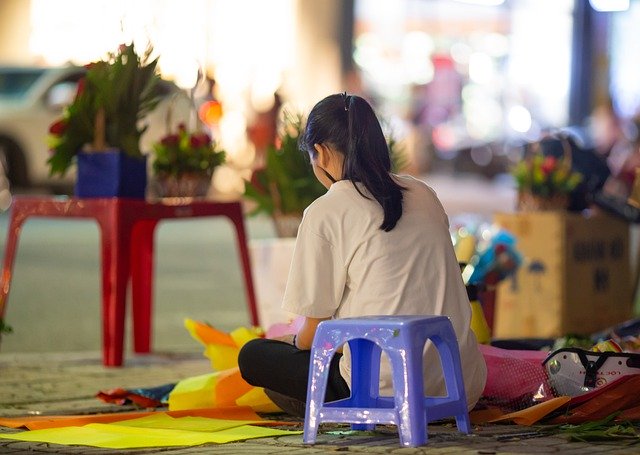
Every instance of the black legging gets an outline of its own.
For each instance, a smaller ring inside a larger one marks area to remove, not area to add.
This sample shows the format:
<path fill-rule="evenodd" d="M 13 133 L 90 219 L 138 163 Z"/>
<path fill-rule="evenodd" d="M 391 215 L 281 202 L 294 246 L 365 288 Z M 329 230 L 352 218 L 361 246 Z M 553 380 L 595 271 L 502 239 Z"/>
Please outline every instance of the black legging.
<path fill-rule="evenodd" d="M 301 401 L 306 402 L 310 355 L 310 350 L 301 350 L 290 344 L 280 341 L 268 339 L 254 339 L 245 344 L 239 353 L 238 364 L 242 376 L 250 385 L 266 388 Z M 349 397 L 350 390 L 348 385 L 341 375 L 339 369 L 339 360 L 342 354 L 336 354 L 331 362 L 326 393 L 324 401 L 332 401 Z"/>

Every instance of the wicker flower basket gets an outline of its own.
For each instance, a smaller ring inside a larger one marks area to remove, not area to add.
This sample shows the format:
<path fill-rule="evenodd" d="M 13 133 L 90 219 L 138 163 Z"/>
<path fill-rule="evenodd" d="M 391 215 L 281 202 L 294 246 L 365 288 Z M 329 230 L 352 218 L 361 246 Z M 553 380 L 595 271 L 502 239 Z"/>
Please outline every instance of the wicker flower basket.
<path fill-rule="evenodd" d="M 569 200 L 567 195 L 556 195 L 549 197 L 545 197 L 527 192 L 518 192 L 517 210 L 527 212 L 535 211 L 554 210 L 567 210 Z"/>
<path fill-rule="evenodd" d="M 572 156 L 571 144 L 565 136 L 550 136 L 546 139 L 554 139 L 559 140 L 562 147 L 562 157 L 545 156 L 542 149 L 542 140 L 528 144 L 530 157 L 522 161 L 514 168 L 514 175 L 518 184 L 517 210 L 528 212 L 534 211 L 567 210 L 569 203 L 569 196 L 572 190 L 579 184 L 584 176 L 571 170 Z M 544 196 L 539 193 L 550 194 L 549 196 Z"/>
<path fill-rule="evenodd" d="M 158 196 L 163 198 L 176 197 L 202 197 L 206 196 L 211 185 L 211 176 L 204 174 L 190 173 L 186 173 L 178 177 L 171 175 L 159 175 L 157 179 L 157 188 Z"/>

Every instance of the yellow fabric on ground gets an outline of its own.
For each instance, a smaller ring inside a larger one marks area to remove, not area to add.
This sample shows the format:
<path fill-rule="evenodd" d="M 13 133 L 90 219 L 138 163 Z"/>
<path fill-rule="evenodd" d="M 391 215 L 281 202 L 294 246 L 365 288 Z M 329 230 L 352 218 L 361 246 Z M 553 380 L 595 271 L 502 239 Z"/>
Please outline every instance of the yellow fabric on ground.
<path fill-rule="evenodd" d="M 158 414 L 118 422 L 114 422 L 113 425 L 118 425 L 130 427 L 143 428 L 168 429 L 175 430 L 214 432 L 240 426 L 249 425 L 262 422 L 262 420 L 256 420 L 252 421 L 244 420 L 231 420 L 196 417 L 190 417 L 174 418 L 165 414 Z"/>
<path fill-rule="evenodd" d="M 242 407 L 249 406 L 257 412 L 272 413 L 280 411 L 279 407 L 277 407 L 265 393 L 263 388 L 254 387 L 245 394 L 241 396 L 236 400 L 236 404 Z"/>
<path fill-rule="evenodd" d="M 91 424 L 80 427 L 68 427 L 30 431 L 8 434 L 0 434 L 0 438 L 67 445 L 81 445 L 114 449 L 124 449 L 154 447 L 189 446 L 211 443 L 224 443 L 257 438 L 296 434 L 301 434 L 301 431 L 290 431 L 247 425 L 236 426 L 213 431 L 208 428 L 221 428 L 226 425 L 216 419 L 207 419 L 195 418 L 197 421 L 173 422 L 164 421 L 160 422 L 161 428 L 151 428 L 147 426 L 150 422 L 142 422 L 142 426 L 127 426 L 131 421 L 114 424 Z M 183 429 L 168 429 L 167 426 L 187 428 L 191 422 L 197 430 L 188 431 Z M 194 419 L 187 417 L 172 420 Z M 207 424 L 203 420 L 214 420 Z M 140 421 L 148 418 L 136 419 Z"/>
<path fill-rule="evenodd" d="M 249 341 L 258 337 L 263 333 L 259 328 L 253 328 L 239 327 L 229 334 L 222 332 L 206 324 L 189 319 L 185 319 L 185 326 L 192 336 L 205 346 L 205 356 L 210 359 L 215 372 L 185 379 L 177 383 L 169 396 L 169 410 L 208 408 L 213 408 L 223 406 L 249 406 L 258 412 L 277 412 L 281 410 L 264 394 L 263 389 L 251 386 L 241 377 L 237 364 L 237 359 L 240 348 Z"/>

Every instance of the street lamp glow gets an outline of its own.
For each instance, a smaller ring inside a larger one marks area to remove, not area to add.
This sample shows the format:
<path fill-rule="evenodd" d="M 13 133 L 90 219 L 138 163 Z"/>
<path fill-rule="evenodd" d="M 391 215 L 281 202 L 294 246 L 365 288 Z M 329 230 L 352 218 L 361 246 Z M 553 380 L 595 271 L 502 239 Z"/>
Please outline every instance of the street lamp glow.
<path fill-rule="evenodd" d="M 517 132 L 521 133 L 525 133 L 531 129 L 532 123 L 532 118 L 530 113 L 525 107 L 521 106 L 514 106 L 509 110 L 508 115 L 508 122 L 512 129 Z"/>

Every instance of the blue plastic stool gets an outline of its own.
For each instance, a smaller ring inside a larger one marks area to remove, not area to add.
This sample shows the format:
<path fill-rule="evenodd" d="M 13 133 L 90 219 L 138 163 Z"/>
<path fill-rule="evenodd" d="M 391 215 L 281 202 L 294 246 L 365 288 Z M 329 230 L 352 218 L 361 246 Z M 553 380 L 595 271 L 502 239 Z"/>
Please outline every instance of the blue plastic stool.
<path fill-rule="evenodd" d="M 397 424 L 401 446 L 414 447 L 427 444 L 427 422 L 454 416 L 459 432 L 470 433 L 471 429 L 462 374 L 459 350 L 455 334 L 449 318 L 444 316 L 376 316 L 374 317 L 350 318 L 324 321 L 318 325 L 312 346 L 303 440 L 307 444 L 315 444 L 319 424 L 323 422 L 349 422 L 354 430 L 373 430 L 376 423 Z M 349 343 L 352 359 L 352 374 L 351 397 L 324 404 L 330 362 L 335 353 L 345 342 Z M 423 348 L 428 339 L 432 340 L 440 355 L 448 397 L 425 397 L 423 375 Z M 389 356 L 393 375 L 394 397 L 379 397 L 379 378 L 381 349 Z"/>

